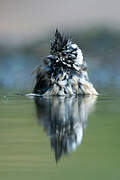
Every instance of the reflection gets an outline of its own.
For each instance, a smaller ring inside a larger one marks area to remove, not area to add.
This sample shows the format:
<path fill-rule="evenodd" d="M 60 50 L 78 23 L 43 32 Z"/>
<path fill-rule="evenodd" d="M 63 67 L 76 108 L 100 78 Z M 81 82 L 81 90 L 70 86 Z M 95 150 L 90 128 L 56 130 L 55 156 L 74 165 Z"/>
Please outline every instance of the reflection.
<path fill-rule="evenodd" d="M 76 149 L 81 143 L 83 136 L 83 132 L 86 127 L 88 116 L 89 113 L 93 110 L 96 99 L 96 96 L 86 96 L 84 97 L 55 97 L 35 98 L 35 101 L 37 113 L 37 119 L 39 123 L 43 126 L 46 133 L 49 136 L 52 150 L 54 151 L 55 155 L 56 163 L 60 159 L 63 154 L 68 154 Z"/>

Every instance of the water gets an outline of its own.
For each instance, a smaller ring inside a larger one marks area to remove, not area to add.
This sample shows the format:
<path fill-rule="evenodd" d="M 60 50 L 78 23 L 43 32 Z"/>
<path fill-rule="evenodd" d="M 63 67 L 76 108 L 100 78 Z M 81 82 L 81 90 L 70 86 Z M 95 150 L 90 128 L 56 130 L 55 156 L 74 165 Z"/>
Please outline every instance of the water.
<path fill-rule="evenodd" d="M 13 95 L 6 95 L 1 94 L 0 99 L 0 179 L 5 180 L 23 179 L 36 180 L 38 179 L 43 180 L 67 179 L 71 180 L 76 179 L 81 179 L 88 180 L 86 179 L 96 180 L 107 179 L 111 180 L 120 178 L 120 143 L 119 139 L 120 135 L 120 113 L 119 109 L 120 105 L 120 98 L 116 95 L 109 96 L 103 95 L 97 98 L 93 97 L 76 97 L 66 98 L 62 97 L 56 98 L 57 97 L 49 98 L 31 98 L 23 96 Z"/>

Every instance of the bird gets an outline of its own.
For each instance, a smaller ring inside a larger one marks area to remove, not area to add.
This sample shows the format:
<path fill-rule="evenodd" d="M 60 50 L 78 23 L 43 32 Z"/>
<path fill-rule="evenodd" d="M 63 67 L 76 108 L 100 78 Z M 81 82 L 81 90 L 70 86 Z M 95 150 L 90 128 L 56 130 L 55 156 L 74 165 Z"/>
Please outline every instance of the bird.
<path fill-rule="evenodd" d="M 34 93 L 37 94 L 47 96 L 56 96 L 87 95 L 98 95 L 98 93 L 91 82 L 90 81 L 88 77 L 87 69 L 87 64 L 83 59 L 83 55 L 81 50 L 78 46 L 78 45 L 72 42 L 71 39 L 67 38 L 64 34 L 61 34 L 56 28 L 55 36 L 54 40 L 50 40 L 50 50 L 49 55 L 44 58 L 43 61 L 44 62 L 42 66 L 40 65 L 39 65 L 34 69 L 33 73 L 36 73 L 36 81 L 34 89 Z"/>

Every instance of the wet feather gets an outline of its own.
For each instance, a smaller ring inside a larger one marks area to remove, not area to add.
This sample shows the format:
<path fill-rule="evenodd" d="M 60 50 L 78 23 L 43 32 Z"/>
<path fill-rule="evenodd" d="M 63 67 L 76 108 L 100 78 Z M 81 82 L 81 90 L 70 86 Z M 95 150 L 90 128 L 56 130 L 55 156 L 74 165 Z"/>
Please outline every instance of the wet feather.
<path fill-rule="evenodd" d="M 55 39 L 49 42 L 51 43 L 50 53 L 44 60 L 44 67 L 38 66 L 33 70 L 33 73 L 36 73 L 36 84 L 34 89 L 34 93 L 42 94 L 47 95 L 57 95 L 61 96 L 68 95 L 83 94 L 87 94 L 98 95 L 97 91 L 95 89 L 90 81 L 89 82 L 87 71 L 87 66 L 86 62 L 83 61 L 83 55 L 81 50 L 76 44 L 72 44 L 71 40 L 66 38 L 66 36 L 62 35 L 61 34 L 57 29 L 55 33 Z"/>

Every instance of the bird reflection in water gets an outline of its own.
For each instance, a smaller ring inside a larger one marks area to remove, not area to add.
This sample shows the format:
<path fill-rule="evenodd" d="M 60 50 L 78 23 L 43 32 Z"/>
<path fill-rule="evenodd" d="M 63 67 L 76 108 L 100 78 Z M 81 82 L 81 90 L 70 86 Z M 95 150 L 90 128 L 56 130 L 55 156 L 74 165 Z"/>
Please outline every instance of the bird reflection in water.
<path fill-rule="evenodd" d="M 56 161 L 57 163 L 63 154 L 68 154 L 71 152 L 76 150 L 77 146 L 79 146 L 81 143 L 83 136 L 83 132 L 86 127 L 88 116 L 89 113 L 93 110 L 95 102 L 96 102 L 96 96 L 75 97 L 67 97 L 59 96 L 61 97 L 57 97 L 35 98 L 35 101 L 37 113 L 37 118 L 39 123 L 43 126 L 46 133 L 49 136 L 52 150 L 54 151 Z"/>

